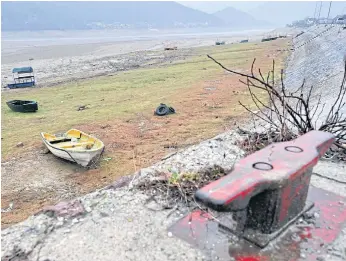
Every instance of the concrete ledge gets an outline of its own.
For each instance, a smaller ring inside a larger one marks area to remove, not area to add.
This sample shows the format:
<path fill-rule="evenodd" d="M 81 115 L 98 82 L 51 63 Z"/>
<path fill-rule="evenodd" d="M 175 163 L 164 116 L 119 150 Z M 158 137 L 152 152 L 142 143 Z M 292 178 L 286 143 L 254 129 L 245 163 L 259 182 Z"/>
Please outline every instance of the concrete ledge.
<path fill-rule="evenodd" d="M 346 183 L 346 164 L 341 162 L 337 162 L 327 161 L 321 160 L 315 167 L 313 171 L 313 172 L 326 177 L 327 178 L 329 178 L 341 181 Z"/>
<path fill-rule="evenodd" d="M 159 260 L 203 260 L 202 256 L 197 250 L 191 249 L 189 245 L 176 238 L 172 237 L 166 230 L 168 225 L 179 218 L 179 214 L 175 213 L 167 217 L 171 210 L 155 212 L 147 209 L 143 204 L 148 197 L 138 192 L 131 192 L 126 189 L 106 190 L 89 194 L 81 199 L 84 208 L 91 210 L 75 218 L 61 218 L 49 217 L 44 214 L 40 214 L 12 227 L 2 231 L 2 260 L 104 260 Z"/>

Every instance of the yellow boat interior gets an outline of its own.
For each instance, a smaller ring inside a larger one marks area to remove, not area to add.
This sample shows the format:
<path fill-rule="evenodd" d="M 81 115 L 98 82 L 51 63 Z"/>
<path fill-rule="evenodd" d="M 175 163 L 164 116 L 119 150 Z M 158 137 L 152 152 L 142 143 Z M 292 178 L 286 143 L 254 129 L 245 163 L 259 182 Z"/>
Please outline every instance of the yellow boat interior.
<path fill-rule="evenodd" d="M 91 150 L 95 150 L 99 149 L 103 147 L 103 143 L 99 140 L 78 130 L 74 129 L 71 129 L 62 136 L 58 136 L 47 133 L 42 133 L 43 138 L 53 147 L 60 149 L 69 150 L 80 151 Z"/>

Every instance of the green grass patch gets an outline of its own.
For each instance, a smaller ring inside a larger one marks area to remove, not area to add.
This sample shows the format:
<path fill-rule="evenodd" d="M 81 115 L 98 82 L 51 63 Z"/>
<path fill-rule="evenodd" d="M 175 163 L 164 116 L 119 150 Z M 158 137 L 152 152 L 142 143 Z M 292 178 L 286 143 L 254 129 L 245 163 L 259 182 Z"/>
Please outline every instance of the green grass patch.
<path fill-rule="evenodd" d="M 131 117 L 136 113 L 145 111 L 151 114 L 154 108 L 161 102 L 172 103 L 174 94 L 184 91 L 200 81 L 218 78 L 224 71 L 216 64 L 206 57 L 207 52 L 226 65 L 235 68 L 246 60 L 252 57 L 263 48 L 256 44 L 229 45 L 198 48 L 197 55 L 185 60 L 163 65 L 156 68 L 147 68 L 118 73 L 113 76 L 106 76 L 64 84 L 59 86 L 35 89 L 27 89 L 16 92 L 9 91 L 2 94 L 2 152 L 3 158 L 16 151 L 16 144 L 21 141 L 26 145 L 40 140 L 39 132 L 58 132 L 66 130 L 80 124 L 93 124 L 118 118 Z M 6 100 L 19 99 L 37 100 L 40 109 L 35 113 L 26 114 L 13 112 L 7 107 Z M 88 104 L 90 108 L 82 111 L 77 111 L 78 106 Z"/>

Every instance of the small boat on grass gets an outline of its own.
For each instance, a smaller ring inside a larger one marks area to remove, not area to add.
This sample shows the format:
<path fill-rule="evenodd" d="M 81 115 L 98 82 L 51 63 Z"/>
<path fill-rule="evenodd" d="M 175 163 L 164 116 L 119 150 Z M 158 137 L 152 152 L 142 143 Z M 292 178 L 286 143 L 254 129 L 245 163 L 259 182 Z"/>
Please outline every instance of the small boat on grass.
<path fill-rule="evenodd" d="M 171 47 L 165 47 L 164 50 L 167 51 L 171 50 L 175 50 L 179 49 L 175 46 Z"/>
<path fill-rule="evenodd" d="M 55 135 L 43 132 L 41 134 L 42 139 L 47 148 L 56 156 L 76 163 L 85 167 L 90 165 L 98 160 L 104 149 L 104 145 L 102 141 L 83 132 L 75 129 L 72 129 L 61 135 Z"/>
<path fill-rule="evenodd" d="M 216 40 L 215 45 L 225 45 L 225 41 L 217 41 Z"/>
<path fill-rule="evenodd" d="M 6 102 L 8 106 L 12 111 L 19 112 L 36 112 L 38 109 L 38 105 L 36 101 L 18 100 L 13 100 Z"/>

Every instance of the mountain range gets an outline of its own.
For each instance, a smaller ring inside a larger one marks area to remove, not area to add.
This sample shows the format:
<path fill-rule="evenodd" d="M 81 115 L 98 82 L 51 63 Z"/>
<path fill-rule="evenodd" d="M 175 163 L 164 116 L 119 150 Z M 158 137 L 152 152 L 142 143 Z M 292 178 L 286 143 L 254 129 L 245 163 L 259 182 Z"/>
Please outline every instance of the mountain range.
<path fill-rule="evenodd" d="M 284 26 L 291 23 L 296 20 L 301 20 L 307 17 L 320 17 L 327 18 L 329 13 L 329 18 L 336 17 L 337 15 L 346 14 L 346 1 L 304 1 L 185 1 L 180 3 L 191 8 L 203 11 L 207 13 L 212 14 L 219 10 L 224 9 L 228 7 L 232 7 L 247 13 L 257 20 L 264 20 L 275 26 Z"/>
<path fill-rule="evenodd" d="M 45 2 L 19 1 L 1 2 L 2 12 L 1 17 L 2 31 L 47 30 L 76 30 L 114 28 L 177 28 L 200 27 L 226 27 L 229 29 L 257 29 L 264 26 L 269 26 L 269 23 L 257 20 L 250 15 L 234 8 L 230 7 L 212 14 L 207 13 L 187 7 L 176 2 L 156 2 L 152 1 L 140 2 L 125 1 L 109 2 L 57 2 L 49 1 Z"/>
<path fill-rule="evenodd" d="M 224 9 L 216 12 L 213 15 L 220 19 L 230 27 L 235 26 L 238 28 L 254 28 L 254 29 L 266 26 L 272 26 L 269 22 L 261 20 L 256 19 L 248 13 L 244 12 L 232 7 L 228 7 Z"/>

